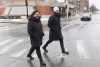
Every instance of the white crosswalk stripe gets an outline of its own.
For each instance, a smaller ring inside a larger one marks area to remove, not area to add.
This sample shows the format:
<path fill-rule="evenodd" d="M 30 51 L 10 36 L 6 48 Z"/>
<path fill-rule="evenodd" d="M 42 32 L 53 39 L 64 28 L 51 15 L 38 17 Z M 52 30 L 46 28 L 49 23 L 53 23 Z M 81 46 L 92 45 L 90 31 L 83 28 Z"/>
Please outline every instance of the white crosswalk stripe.
<path fill-rule="evenodd" d="M 7 28 L 0 31 L 0 33 L 11 30 L 18 29 L 26 27 L 27 26 L 20 26 L 22 27 L 11 28 Z"/>
<path fill-rule="evenodd" d="M 88 52 L 84 45 L 83 41 L 81 40 L 76 40 L 77 48 L 78 53 L 80 58 L 85 59 L 91 59 L 91 57 Z"/>
<path fill-rule="evenodd" d="M 0 45 L 1 46 L 11 41 L 13 39 L 8 39 L 8 40 L 1 42 Z"/>
<path fill-rule="evenodd" d="M 85 48 L 85 44 L 84 43 L 85 41 L 82 40 L 75 40 L 76 43 L 77 50 L 80 59 L 81 58 L 81 59 L 91 59 L 91 56 L 89 54 L 88 50 Z M 13 49 L 17 45 L 23 42 L 25 39 L 20 39 L 15 41 L 15 42 L 12 42 L 12 44 L 8 45 L 6 47 L 0 50 L 0 55 L 5 53 L 11 49 Z M 21 56 L 24 56 L 24 55 L 27 51 L 29 51 L 29 49 L 26 49 L 26 48 L 21 48 L 21 50 L 17 52 L 13 53 L 10 55 L 11 57 L 21 57 Z M 8 40 L 6 40 L 0 43 L 0 46 L 8 43 L 12 41 L 12 39 L 8 39 Z M 97 40 L 93 40 L 93 41 L 96 47 L 98 47 L 99 50 L 100 45 L 99 45 L 100 43 Z M 59 58 L 67 58 L 67 56 L 65 54 L 62 54 L 59 56 Z M 43 42 L 43 46 L 48 41 L 46 40 Z M 41 53 L 43 54 L 44 51 L 43 50 L 41 50 Z M 33 57 L 37 57 L 36 53 L 35 55 L 33 55 Z M 68 50 L 66 49 L 66 51 Z M 99 46 L 99 47 L 98 46 Z"/>
<path fill-rule="evenodd" d="M 15 42 L 9 45 L 1 50 L 0 51 L 0 55 L 11 49 L 13 47 L 19 44 L 24 41 L 24 39 L 20 39 Z"/>
<path fill-rule="evenodd" d="M 89 54 L 86 49 L 82 40 L 76 40 L 77 47 L 76 45 L 79 56 L 79 58 L 84 59 L 91 59 L 90 55 Z M 21 49 L 23 50 L 15 54 L 11 55 L 13 57 L 20 57 L 28 50 L 26 49 Z M 61 58 L 66 58 L 68 57 L 64 54 L 62 54 L 58 57 Z M 36 53 L 34 56 L 33 54 L 33 57 L 37 57 Z M 42 53 L 45 51 L 41 50 L 41 54 Z M 44 41 L 43 46 L 46 42 L 46 39 L 45 42 Z M 66 48 L 66 50 L 67 50 L 67 49 Z"/>
<path fill-rule="evenodd" d="M 26 27 L 27 26 L 23 26 L 21 27 L 12 28 L 8 29 L 4 29 L 5 31 L 10 30 L 21 28 Z"/>
<path fill-rule="evenodd" d="M 100 42 L 96 40 L 92 40 L 94 44 L 94 45 L 100 52 Z"/>
<path fill-rule="evenodd" d="M 27 50 L 28 49 L 24 49 L 18 53 L 16 53 L 10 56 L 13 57 L 21 57 Z"/>
<path fill-rule="evenodd" d="M 20 57 L 27 51 L 29 50 L 27 49 L 22 49 L 21 51 L 11 55 L 11 57 Z M 47 41 L 46 39 L 43 43 L 43 46 Z M 33 54 L 33 57 L 37 57 L 36 53 L 34 56 Z M 41 50 L 41 54 L 42 53 L 45 51 Z"/>

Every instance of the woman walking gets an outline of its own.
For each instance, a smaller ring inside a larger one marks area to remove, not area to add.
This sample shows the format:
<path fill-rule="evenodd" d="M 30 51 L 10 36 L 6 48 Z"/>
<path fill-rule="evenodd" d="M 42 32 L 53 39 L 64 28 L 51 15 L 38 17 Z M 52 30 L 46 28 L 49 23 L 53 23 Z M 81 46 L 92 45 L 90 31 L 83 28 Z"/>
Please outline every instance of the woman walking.
<path fill-rule="evenodd" d="M 27 56 L 28 57 L 31 59 L 35 59 L 32 57 L 32 53 L 33 53 L 35 49 L 37 54 L 37 55 L 40 61 L 40 65 L 45 66 L 46 66 L 45 62 L 43 61 L 40 49 L 40 47 L 42 44 L 42 39 L 44 35 L 42 28 L 42 26 L 40 18 L 41 17 L 39 12 L 38 11 L 34 11 L 31 15 L 31 16 L 28 23 L 28 33 L 30 37 L 31 45 L 31 47 Z"/>

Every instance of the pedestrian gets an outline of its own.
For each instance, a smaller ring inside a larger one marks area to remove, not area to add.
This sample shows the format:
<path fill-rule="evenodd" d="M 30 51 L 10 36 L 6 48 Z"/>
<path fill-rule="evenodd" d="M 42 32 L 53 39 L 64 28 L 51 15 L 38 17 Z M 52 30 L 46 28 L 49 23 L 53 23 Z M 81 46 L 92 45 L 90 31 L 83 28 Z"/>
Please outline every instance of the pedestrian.
<path fill-rule="evenodd" d="M 46 64 L 43 60 L 40 49 L 40 47 L 42 44 L 42 39 L 44 35 L 42 28 L 42 26 L 40 18 L 41 17 L 39 12 L 38 11 L 34 11 L 31 15 L 31 16 L 28 21 L 29 21 L 28 24 L 28 33 L 30 37 L 31 45 L 31 47 L 27 56 L 28 57 L 31 59 L 35 59 L 31 56 L 34 51 L 35 49 L 37 54 L 37 55 L 40 61 L 40 65 L 45 66 L 46 66 Z"/>
<path fill-rule="evenodd" d="M 50 16 L 48 22 L 48 26 L 50 29 L 49 35 L 49 39 L 43 47 L 42 47 L 45 52 L 48 52 L 48 50 L 46 49 L 49 44 L 53 41 L 54 41 L 58 40 L 60 43 L 61 48 L 62 52 L 62 53 L 69 54 L 69 52 L 65 51 L 63 40 L 63 37 L 61 31 L 61 27 L 60 22 L 61 14 L 58 7 L 54 7 L 54 14 Z"/>
<path fill-rule="evenodd" d="M 71 12 L 68 12 L 68 18 L 71 17 Z"/>

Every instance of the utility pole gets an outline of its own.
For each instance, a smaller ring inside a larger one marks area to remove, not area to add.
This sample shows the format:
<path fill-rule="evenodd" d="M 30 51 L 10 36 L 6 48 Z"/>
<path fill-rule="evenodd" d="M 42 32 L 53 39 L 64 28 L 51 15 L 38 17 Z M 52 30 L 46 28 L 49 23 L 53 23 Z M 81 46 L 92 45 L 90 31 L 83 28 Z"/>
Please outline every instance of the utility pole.
<path fill-rule="evenodd" d="M 28 2 L 29 1 L 25 0 L 26 9 L 27 15 L 27 20 L 28 18 Z"/>

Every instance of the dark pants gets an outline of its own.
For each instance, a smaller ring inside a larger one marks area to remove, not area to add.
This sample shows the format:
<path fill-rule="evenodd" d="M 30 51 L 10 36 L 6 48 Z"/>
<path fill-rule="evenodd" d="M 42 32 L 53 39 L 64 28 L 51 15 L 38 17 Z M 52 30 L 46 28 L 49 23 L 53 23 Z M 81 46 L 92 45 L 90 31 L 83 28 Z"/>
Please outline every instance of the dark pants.
<path fill-rule="evenodd" d="M 28 54 L 30 57 L 36 48 L 36 51 L 37 55 L 40 60 L 43 60 L 42 57 L 40 49 L 40 47 L 31 47 L 29 53 Z"/>
<path fill-rule="evenodd" d="M 65 50 L 64 46 L 63 39 L 61 39 L 59 40 L 62 52 L 66 51 Z M 48 40 L 44 46 L 45 48 L 54 40 Z"/>

